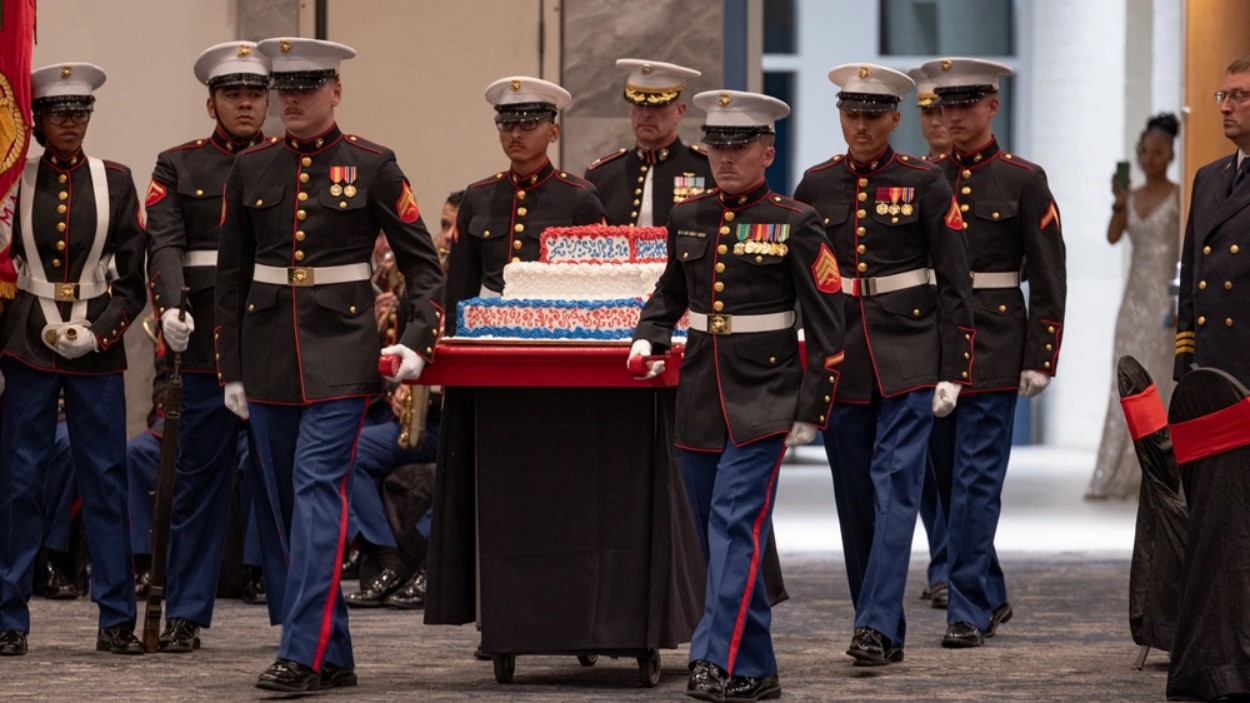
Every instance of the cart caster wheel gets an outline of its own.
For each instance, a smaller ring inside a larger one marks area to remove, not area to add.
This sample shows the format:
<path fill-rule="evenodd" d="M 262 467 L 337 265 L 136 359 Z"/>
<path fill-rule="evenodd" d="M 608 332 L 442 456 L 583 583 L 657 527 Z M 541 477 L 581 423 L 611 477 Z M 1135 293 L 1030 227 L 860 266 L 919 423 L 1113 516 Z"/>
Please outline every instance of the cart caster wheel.
<path fill-rule="evenodd" d="M 590 654 L 586 655 L 577 655 L 577 662 L 584 667 L 590 667 L 596 664 L 598 656 L 595 654 Z"/>
<path fill-rule="evenodd" d="M 515 663 L 516 659 L 515 655 L 507 654 L 496 654 L 491 656 L 496 681 L 501 684 L 507 684 L 512 682 L 515 674 Z"/>
<path fill-rule="evenodd" d="M 639 670 L 640 681 L 643 687 L 648 688 L 654 687 L 658 684 L 661 674 L 661 660 L 659 651 L 656 649 L 649 649 L 646 654 L 637 658 Z"/>

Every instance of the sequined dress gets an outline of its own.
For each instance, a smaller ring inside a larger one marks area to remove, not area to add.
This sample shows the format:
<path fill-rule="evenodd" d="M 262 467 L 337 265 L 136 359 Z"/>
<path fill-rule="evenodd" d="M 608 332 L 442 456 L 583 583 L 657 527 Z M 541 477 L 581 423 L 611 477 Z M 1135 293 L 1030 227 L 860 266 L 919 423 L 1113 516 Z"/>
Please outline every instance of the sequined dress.
<path fill-rule="evenodd" d="M 1139 217 L 1132 192 L 1128 197 L 1126 234 L 1131 244 L 1131 260 L 1127 283 L 1116 322 L 1111 390 L 1093 477 L 1086 491 L 1086 498 L 1132 498 L 1138 495 L 1141 477 L 1140 468 L 1120 405 L 1114 365 L 1123 354 L 1133 355 L 1153 377 L 1166 408 L 1174 384 L 1171 380 L 1173 361 L 1174 304 L 1167 290 L 1168 283 L 1174 276 L 1179 247 L 1179 202 L 1179 188 L 1144 218 Z"/>

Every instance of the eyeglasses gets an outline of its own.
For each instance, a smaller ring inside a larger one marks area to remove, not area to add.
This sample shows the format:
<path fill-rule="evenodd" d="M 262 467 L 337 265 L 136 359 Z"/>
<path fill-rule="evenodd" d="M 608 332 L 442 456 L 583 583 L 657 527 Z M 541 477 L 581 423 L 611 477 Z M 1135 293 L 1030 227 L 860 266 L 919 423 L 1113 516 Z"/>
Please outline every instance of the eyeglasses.
<path fill-rule="evenodd" d="M 528 132 L 535 130 L 540 124 L 553 122 L 548 118 L 528 118 L 519 120 L 500 121 L 495 123 L 497 128 L 501 132 L 509 132 L 518 127 L 521 131 Z"/>
<path fill-rule="evenodd" d="M 90 118 L 90 112 L 79 110 L 78 111 L 62 112 L 53 112 L 48 115 L 48 119 L 53 125 L 60 126 L 64 126 L 68 124 L 79 125 L 86 124 Z"/>
<path fill-rule="evenodd" d="M 1238 89 L 1230 91 L 1218 91 L 1214 93 L 1218 105 L 1222 105 L 1226 100 L 1230 101 L 1234 104 L 1243 104 L 1250 96 L 1250 91 L 1246 91 Z"/>

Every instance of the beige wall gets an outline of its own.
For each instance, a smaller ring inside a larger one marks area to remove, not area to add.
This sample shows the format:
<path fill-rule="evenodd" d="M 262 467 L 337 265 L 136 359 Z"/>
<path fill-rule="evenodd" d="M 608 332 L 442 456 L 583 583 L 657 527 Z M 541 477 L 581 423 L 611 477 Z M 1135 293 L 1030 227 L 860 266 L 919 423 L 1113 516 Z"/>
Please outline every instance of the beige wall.
<path fill-rule="evenodd" d="M 483 93 L 490 82 L 508 75 L 534 75 L 558 81 L 559 21 L 552 0 L 459 0 L 455 1 L 329 0 L 327 14 L 327 38 L 350 45 L 358 51 L 358 57 L 342 64 L 343 101 L 336 113 L 342 127 L 396 150 L 400 165 L 412 183 L 428 227 L 435 227 L 445 195 L 508 166 L 493 125 L 493 108 L 484 100 Z M 539 67 L 540 12 L 546 10 L 546 69 Z M 559 154 L 553 149 L 552 160 L 559 164 Z M 310 22 L 302 21 L 307 33 Z"/>

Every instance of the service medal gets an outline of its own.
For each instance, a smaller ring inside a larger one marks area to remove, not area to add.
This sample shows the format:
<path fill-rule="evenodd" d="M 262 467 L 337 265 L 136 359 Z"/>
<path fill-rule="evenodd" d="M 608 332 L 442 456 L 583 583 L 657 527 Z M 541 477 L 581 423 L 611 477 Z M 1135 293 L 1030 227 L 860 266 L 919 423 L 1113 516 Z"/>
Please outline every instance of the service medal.
<path fill-rule="evenodd" d="M 901 207 L 901 214 L 905 216 L 909 216 L 913 213 L 913 209 L 912 205 L 904 203 Z"/>
<path fill-rule="evenodd" d="M 335 183 L 329 189 L 330 194 L 335 197 L 339 197 L 343 192 L 343 188 L 339 184 Z"/>
<path fill-rule="evenodd" d="M 347 184 L 343 189 L 343 194 L 347 197 L 353 197 L 357 194 L 357 190 L 355 186 L 351 184 Z"/>
<path fill-rule="evenodd" d="M 896 204 L 893 204 L 888 207 L 888 211 L 890 215 L 895 215 L 895 216 L 899 214 L 901 210 L 900 206 Z"/>
<path fill-rule="evenodd" d="M 886 215 L 889 210 L 889 205 L 883 202 L 878 202 L 876 208 L 876 213 L 879 215 Z"/>
<path fill-rule="evenodd" d="M 739 242 L 734 245 L 733 253 L 738 256 L 742 256 L 745 252 L 745 246 L 743 242 Z"/>

